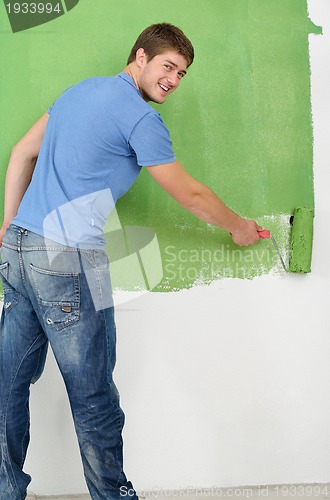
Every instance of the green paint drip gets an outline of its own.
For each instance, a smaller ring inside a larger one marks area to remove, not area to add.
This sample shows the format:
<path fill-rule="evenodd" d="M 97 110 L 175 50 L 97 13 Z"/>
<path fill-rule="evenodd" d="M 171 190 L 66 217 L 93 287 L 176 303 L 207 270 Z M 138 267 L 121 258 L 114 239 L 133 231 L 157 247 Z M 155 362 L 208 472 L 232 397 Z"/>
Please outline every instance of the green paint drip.
<path fill-rule="evenodd" d="M 311 208 L 302 207 L 294 210 L 293 217 L 293 221 L 291 233 L 290 258 L 289 271 L 299 273 L 307 273 L 311 272 L 312 243 L 313 243 L 313 224 L 314 212 Z"/>

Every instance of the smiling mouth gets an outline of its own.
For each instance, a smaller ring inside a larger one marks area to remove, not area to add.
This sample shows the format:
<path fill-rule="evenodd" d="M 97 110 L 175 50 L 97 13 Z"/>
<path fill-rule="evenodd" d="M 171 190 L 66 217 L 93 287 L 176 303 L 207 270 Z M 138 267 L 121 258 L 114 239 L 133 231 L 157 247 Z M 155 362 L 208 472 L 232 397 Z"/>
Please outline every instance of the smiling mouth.
<path fill-rule="evenodd" d="M 171 89 L 163 84 L 159 83 L 159 85 L 162 90 L 167 93 L 167 92 Z"/>

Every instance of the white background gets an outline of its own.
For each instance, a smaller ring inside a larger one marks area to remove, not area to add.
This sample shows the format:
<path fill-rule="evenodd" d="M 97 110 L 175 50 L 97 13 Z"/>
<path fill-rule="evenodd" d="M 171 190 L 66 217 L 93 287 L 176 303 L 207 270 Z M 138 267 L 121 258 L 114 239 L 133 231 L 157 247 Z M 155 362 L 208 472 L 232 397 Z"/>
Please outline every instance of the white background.
<path fill-rule="evenodd" d="M 199 487 L 321 482 L 330 482 L 330 387 L 329 252 L 330 242 L 329 219 L 329 183 L 330 51 L 330 0 L 309 0 L 310 17 L 315 24 L 323 26 L 324 36 L 309 35 L 312 72 L 312 99 L 315 141 L 314 162 L 316 210 L 312 275 L 267 276 L 252 280 L 227 280 L 180 293 L 147 294 L 134 301 L 122 304 L 117 308 L 118 352 L 116 379 L 127 421 L 124 432 L 126 473 L 137 489 L 168 489 Z M 78 450 L 64 387 L 53 358 L 49 356 L 46 370 L 41 380 L 31 390 L 32 440 L 25 469 L 32 475 L 31 490 L 41 495 L 86 492 Z"/>

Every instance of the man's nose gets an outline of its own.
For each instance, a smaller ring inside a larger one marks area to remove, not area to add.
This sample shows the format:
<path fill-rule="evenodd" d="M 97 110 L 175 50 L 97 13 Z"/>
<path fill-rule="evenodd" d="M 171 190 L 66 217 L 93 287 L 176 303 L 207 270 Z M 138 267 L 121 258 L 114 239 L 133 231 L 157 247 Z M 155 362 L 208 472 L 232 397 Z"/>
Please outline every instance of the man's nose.
<path fill-rule="evenodd" d="M 176 73 L 172 73 L 172 74 L 167 76 L 167 80 L 169 85 L 172 87 L 176 87 L 178 86 L 180 82 L 180 78 L 179 77 Z"/>

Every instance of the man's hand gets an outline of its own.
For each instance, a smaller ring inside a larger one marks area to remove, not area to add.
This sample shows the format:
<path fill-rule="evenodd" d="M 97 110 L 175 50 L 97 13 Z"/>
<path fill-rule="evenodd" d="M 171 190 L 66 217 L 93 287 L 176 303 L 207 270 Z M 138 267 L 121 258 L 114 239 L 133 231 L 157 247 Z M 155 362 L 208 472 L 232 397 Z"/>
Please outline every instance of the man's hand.
<path fill-rule="evenodd" d="M 246 246 L 251 245 L 257 243 L 260 239 L 258 232 L 262 231 L 265 229 L 258 225 L 255 221 L 242 218 L 240 222 L 238 229 L 230 233 L 234 242 L 240 246 Z"/>

